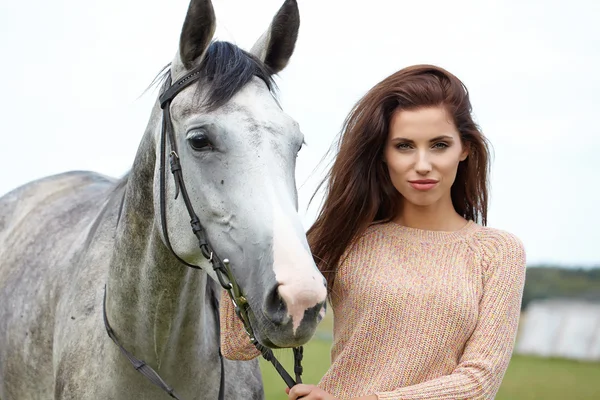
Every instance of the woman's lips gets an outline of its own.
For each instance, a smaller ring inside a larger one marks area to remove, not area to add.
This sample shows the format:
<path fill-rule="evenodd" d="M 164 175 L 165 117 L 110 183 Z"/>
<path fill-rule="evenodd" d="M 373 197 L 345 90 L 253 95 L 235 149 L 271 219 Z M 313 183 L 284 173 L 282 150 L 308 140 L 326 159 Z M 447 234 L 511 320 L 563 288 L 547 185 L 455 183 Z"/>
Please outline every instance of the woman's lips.
<path fill-rule="evenodd" d="M 414 181 L 409 181 L 410 185 L 415 189 L 421 191 L 425 191 L 430 190 L 436 186 L 438 182 L 439 181 L 433 180 L 412 180 Z"/>

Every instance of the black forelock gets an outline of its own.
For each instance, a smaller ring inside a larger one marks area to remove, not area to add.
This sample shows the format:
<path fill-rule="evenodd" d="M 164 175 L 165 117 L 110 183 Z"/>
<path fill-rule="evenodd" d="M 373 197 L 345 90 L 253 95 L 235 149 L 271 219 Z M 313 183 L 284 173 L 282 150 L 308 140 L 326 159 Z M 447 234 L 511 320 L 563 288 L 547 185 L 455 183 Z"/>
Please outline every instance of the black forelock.
<path fill-rule="evenodd" d="M 213 41 L 207 49 L 201 63 L 190 72 L 200 71 L 201 75 L 200 83 L 197 87 L 199 92 L 204 91 L 203 105 L 210 109 L 218 108 L 227 102 L 253 78 L 257 77 L 263 81 L 274 95 L 277 88 L 273 78 L 273 74 L 267 66 L 254 56 L 231 43 L 222 41 Z M 170 73 L 170 68 L 166 66 L 160 80 L 164 81 Z M 163 86 L 163 91 L 167 88 Z"/>

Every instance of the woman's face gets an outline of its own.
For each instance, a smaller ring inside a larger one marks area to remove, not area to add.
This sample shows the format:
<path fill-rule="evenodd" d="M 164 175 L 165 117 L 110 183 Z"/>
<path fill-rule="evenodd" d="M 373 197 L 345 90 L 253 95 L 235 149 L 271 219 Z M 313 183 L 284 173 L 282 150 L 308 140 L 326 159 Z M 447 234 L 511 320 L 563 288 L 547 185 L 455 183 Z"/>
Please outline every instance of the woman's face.
<path fill-rule="evenodd" d="M 465 160 L 468 154 L 467 150 L 463 148 L 459 133 L 450 116 L 443 107 L 428 107 L 409 111 L 403 110 L 394 112 L 391 119 L 388 136 L 384 152 L 384 158 L 393 185 L 408 203 L 418 207 L 428 207 L 440 205 L 447 202 L 451 205 L 451 188 L 455 179 L 459 162 Z"/>

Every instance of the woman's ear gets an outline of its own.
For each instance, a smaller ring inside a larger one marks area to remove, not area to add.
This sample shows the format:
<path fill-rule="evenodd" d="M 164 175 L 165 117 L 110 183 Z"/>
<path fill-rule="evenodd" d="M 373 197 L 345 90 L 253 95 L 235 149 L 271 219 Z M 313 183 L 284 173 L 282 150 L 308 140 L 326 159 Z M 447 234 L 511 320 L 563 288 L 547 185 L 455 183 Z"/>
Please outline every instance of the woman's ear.
<path fill-rule="evenodd" d="M 468 156 L 470 152 L 469 146 L 467 145 L 463 145 L 463 150 L 461 153 L 460 157 L 460 161 L 464 161 Z"/>

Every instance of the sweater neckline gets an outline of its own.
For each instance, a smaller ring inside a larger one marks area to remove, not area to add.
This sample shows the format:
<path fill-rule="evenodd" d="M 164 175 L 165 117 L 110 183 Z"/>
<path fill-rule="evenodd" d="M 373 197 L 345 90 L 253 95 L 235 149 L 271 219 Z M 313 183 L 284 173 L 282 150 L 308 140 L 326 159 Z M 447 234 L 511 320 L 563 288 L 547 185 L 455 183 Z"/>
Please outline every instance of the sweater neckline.
<path fill-rule="evenodd" d="M 404 237 L 423 242 L 445 242 L 458 240 L 464 238 L 477 229 L 478 225 L 472 220 L 468 220 L 464 226 L 454 231 L 446 231 L 428 230 L 417 228 L 408 227 L 393 221 L 391 221 L 387 224 L 394 228 L 392 229 L 397 233 Z"/>

